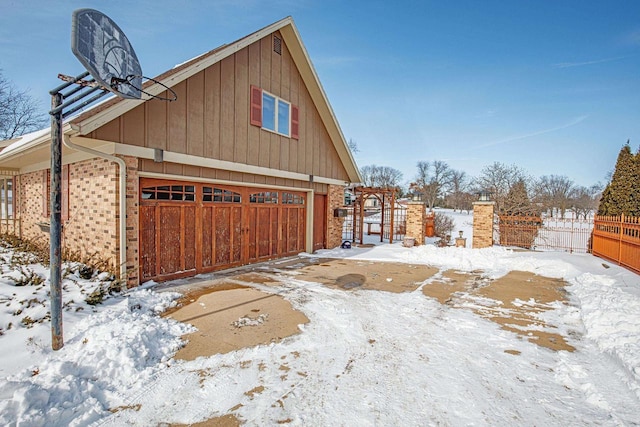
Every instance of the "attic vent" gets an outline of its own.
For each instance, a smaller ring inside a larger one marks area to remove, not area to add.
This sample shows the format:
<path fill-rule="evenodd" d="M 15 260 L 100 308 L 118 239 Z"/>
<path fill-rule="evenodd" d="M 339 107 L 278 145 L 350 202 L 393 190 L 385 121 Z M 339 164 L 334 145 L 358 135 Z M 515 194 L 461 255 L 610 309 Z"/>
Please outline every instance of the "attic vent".
<path fill-rule="evenodd" d="M 280 55 L 282 54 L 282 43 L 281 39 L 277 36 L 274 35 L 273 38 L 273 51 Z"/>

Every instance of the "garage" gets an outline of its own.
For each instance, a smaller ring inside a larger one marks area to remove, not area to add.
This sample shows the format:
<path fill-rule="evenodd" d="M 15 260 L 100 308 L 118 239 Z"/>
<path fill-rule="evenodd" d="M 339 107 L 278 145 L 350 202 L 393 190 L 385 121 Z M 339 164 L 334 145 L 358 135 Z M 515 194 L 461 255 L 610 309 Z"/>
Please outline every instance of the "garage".
<path fill-rule="evenodd" d="M 307 193 L 278 189 L 249 187 L 140 178 L 140 277 L 142 281 L 173 279 L 296 254 L 305 250 Z"/>

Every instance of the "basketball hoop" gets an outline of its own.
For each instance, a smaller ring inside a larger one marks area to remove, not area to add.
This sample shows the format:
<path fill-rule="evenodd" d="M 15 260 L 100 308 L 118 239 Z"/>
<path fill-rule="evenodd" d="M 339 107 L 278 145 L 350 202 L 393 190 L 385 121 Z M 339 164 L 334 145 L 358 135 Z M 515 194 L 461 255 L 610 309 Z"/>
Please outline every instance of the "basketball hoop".
<path fill-rule="evenodd" d="M 50 217 L 50 285 L 52 348 L 57 351 L 64 346 L 62 330 L 62 305 L 61 272 L 62 248 L 61 199 L 63 118 L 96 101 L 110 92 L 121 98 L 143 100 L 156 99 L 174 102 L 177 98 L 176 93 L 164 84 L 154 79 L 146 79 L 163 87 L 172 97 L 157 96 L 143 90 L 143 79 L 142 70 L 134 50 L 125 34 L 115 22 L 97 10 L 89 9 L 77 9 L 72 15 L 71 50 L 87 70 L 76 77 L 57 75 L 65 83 L 48 92 L 52 95 L 51 122 Z M 122 225 L 126 212 L 121 212 L 120 219 Z M 147 95 L 148 99 L 142 99 L 142 94 Z M 90 74 L 93 80 L 85 80 Z M 121 249 L 127 245 L 121 241 Z M 122 280 L 126 279 L 126 271 Z"/>
<path fill-rule="evenodd" d="M 97 10 L 84 8 L 73 11 L 72 17 L 71 50 L 77 58 L 85 67 L 92 77 L 105 88 L 113 92 L 120 97 L 132 99 L 141 99 L 141 93 L 137 88 L 141 88 L 142 80 L 142 70 L 136 54 L 131 44 L 125 34 L 116 23 L 107 16 Z M 130 85 L 124 86 L 122 90 L 115 90 L 112 86 L 112 78 L 127 79 L 130 76 L 136 76 Z"/>
<path fill-rule="evenodd" d="M 174 90 L 161 82 L 155 79 L 144 76 L 129 75 L 125 78 L 111 77 L 111 90 L 115 92 L 123 92 L 120 88 L 121 85 L 128 85 L 135 91 L 148 96 L 149 98 L 141 100 L 157 99 L 158 100 L 171 102 L 176 101 L 178 97 Z M 169 97 L 165 97 L 151 94 L 143 89 L 142 85 L 136 86 L 137 82 L 143 79 L 145 79 L 161 86 L 173 96 Z"/>

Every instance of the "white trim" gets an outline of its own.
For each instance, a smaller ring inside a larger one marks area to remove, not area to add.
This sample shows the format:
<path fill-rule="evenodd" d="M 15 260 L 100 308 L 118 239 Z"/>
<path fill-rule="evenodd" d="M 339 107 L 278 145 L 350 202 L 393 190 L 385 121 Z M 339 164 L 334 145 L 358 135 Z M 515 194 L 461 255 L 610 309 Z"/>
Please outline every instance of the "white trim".
<path fill-rule="evenodd" d="M 221 160 L 174 152 L 163 151 L 163 160 L 169 162 L 243 173 L 288 179 L 299 181 L 333 185 L 348 186 L 348 182 L 343 180 L 300 173 Z M 90 145 L 94 149 L 108 155 L 121 155 L 153 160 L 155 156 L 155 149 L 151 148 L 118 143 L 109 141 L 77 136 L 73 136 L 73 141 L 83 145 Z M 95 157 L 86 153 L 78 152 L 65 153 L 63 157 L 63 163 L 68 164 L 91 159 Z M 44 169 L 50 168 L 50 161 L 47 160 L 20 168 L 20 173 L 28 173 Z"/>
<path fill-rule="evenodd" d="M 63 154 L 63 165 L 66 165 L 74 163 L 92 159 L 96 157 L 87 153 L 81 152 L 76 152 L 69 154 Z M 38 163 L 34 163 L 24 167 L 20 168 L 20 174 L 32 173 L 41 170 L 48 169 L 52 166 L 50 160 L 46 160 Z"/>
<path fill-rule="evenodd" d="M 260 89 L 262 93 L 262 125 L 261 129 L 275 134 L 284 136 L 292 140 L 291 131 L 292 126 L 291 119 L 292 103 L 282 98 L 263 89 Z M 274 130 L 264 127 L 265 118 L 264 110 L 265 106 L 264 97 L 265 93 L 269 97 L 274 98 Z M 279 127 L 279 102 L 281 101 L 288 105 L 288 129 L 289 133 L 285 134 L 278 131 Z"/>
<path fill-rule="evenodd" d="M 345 181 L 333 178 L 313 176 L 306 174 L 233 162 L 167 151 L 163 151 L 163 160 L 167 162 L 231 171 L 271 177 L 283 178 L 306 182 L 314 182 L 324 184 L 339 185 L 346 186 L 350 184 Z M 108 150 L 113 150 L 113 154 L 124 155 L 153 160 L 155 153 L 155 149 L 144 147 L 134 146 L 116 143 L 109 143 L 105 141 L 104 149 L 110 144 Z M 80 141 L 80 138 L 73 138 Z"/>

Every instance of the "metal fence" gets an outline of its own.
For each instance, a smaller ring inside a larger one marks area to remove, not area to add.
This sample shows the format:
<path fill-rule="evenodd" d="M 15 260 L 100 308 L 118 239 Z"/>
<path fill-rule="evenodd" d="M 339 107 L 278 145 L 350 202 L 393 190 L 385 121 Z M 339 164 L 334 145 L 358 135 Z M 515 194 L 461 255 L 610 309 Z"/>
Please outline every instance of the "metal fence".
<path fill-rule="evenodd" d="M 504 246 L 514 246 L 532 250 L 541 250 L 585 253 L 590 251 L 591 236 L 594 225 L 593 218 L 582 219 L 533 216 L 498 216 L 495 228 L 495 241 Z"/>
<path fill-rule="evenodd" d="M 593 240 L 593 254 L 600 257 L 613 261 L 634 271 L 640 273 L 640 217 L 631 217 L 622 215 L 620 216 L 596 216 L 594 221 Z"/>

